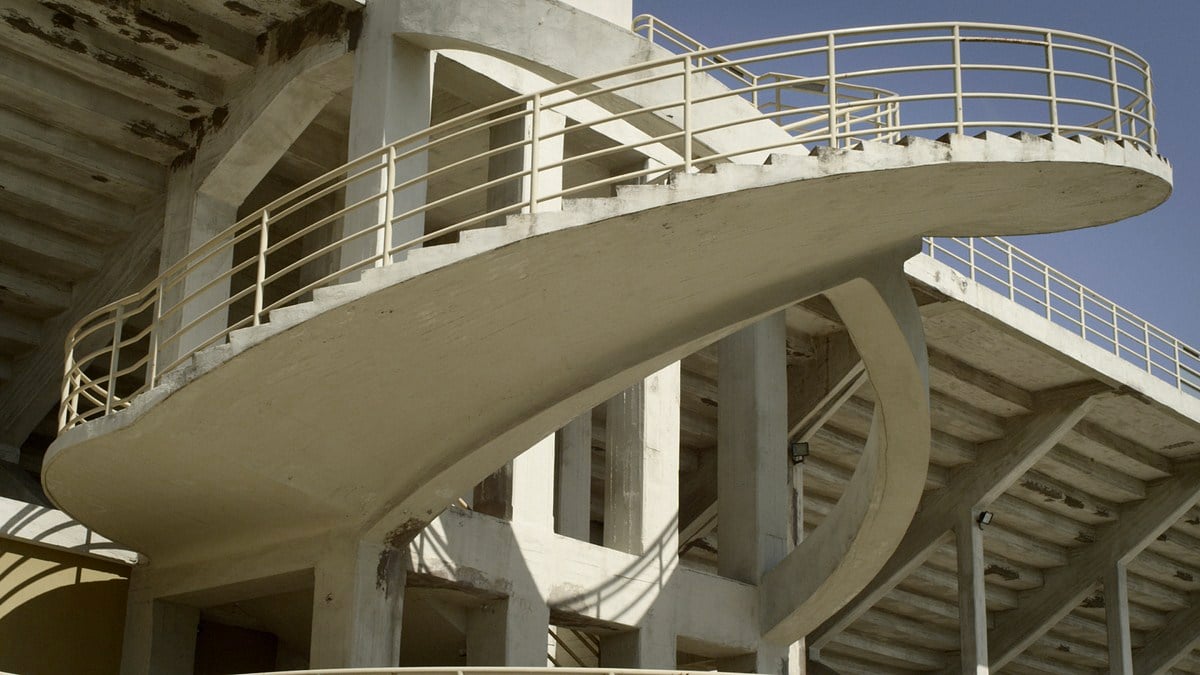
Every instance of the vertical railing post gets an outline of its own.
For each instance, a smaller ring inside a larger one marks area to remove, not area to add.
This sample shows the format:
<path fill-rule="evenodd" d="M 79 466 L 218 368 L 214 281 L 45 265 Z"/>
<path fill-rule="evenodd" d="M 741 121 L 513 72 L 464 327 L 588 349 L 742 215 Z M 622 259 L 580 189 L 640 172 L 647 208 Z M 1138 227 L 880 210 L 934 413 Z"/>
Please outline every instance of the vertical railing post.
<path fill-rule="evenodd" d="M 65 355 L 63 380 L 60 411 L 58 428 L 60 432 L 68 428 L 68 424 L 74 419 L 70 411 L 77 406 L 78 393 L 71 395 L 75 387 L 75 379 L 72 372 L 74 367 L 74 339 L 67 346 Z"/>
<path fill-rule="evenodd" d="M 835 148 L 839 146 L 836 115 L 837 101 L 836 58 L 835 37 L 833 33 L 827 33 L 827 96 L 829 139 L 829 146 Z"/>
<path fill-rule="evenodd" d="M 1045 57 L 1047 73 L 1047 78 L 1051 127 L 1052 133 L 1056 135 L 1060 134 L 1059 123 L 1059 116 L 1056 85 L 1056 69 L 1055 67 L 1052 34 L 1048 30 L 1045 34 Z"/>
<path fill-rule="evenodd" d="M 1183 390 L 1183 383 L 1181 363 L 1180 343 L 1177 337 L 1173 339 L 1175 375 L 1177 389 Z"/>
<path fill-rule="evenodd" d="M 1151 155 L 1156 154 L 1157 150 L 1157 129 L 1155 121 L 1155 109 L 1153 100 L 1152 79 L 1149 65 L 1145 65 L 1145 69 L 1144 88 L 1145 88 L 1147 117 L 1149 123 L 1148 130 L 1148 139 Z"/>
<path fill-rule="evenodd" d="M 387 266 L 391 264 L 393 241 L 393 223 L 395 204 L 396 166 L 396 152 L 395 145 L 389 145 L 385 156 L 386 188 L 384 203 L 385 216 L 383 220 L 381 266 Z"/>
<path fill-rule="evenodd" d="M 1114 127 L 1115 134 L 1117 139 L 1121 139 L 1123 135 L 1123 126 L 1121 118 L 1120 97 L 1118 82 L 1118 72 L 1115 45 L 1110 44 L 1108 49 L 1109 53 L 1109 69 Z"/>
<path fill-rule="evenodd" d="M 1015 301 L 1015 288 L 1014 265 L 1014 253 L 1012 243 L 1005 241 L 1007 256 L 1007 271 L 1009 295 L 1010 301 Z"/>
<path fill-rule="evenodd" d="M 1143 320 L 1142 320 L 1144 339 L 1144 353 L 1146 361 L 1146 369 L 1148 373 L 1153 373 L 1151 354 L 1150 339 L 1149 324 Z"/>
<path fill-rule="evenodd" d="M 1079 311 L 1080 336 L 1086 340 L 1087 334 L 1086 324 L 1085 293 L 1082 285 L 1076 285 Z"/>
<path fill-rule="evenodd" d="M 969 264 L 970 274 L 971 281 L 976 281 L 976 253 L 975 238 L 967 238 L 968 246 Z"/>
<path fill-rule="evenodd" d="M 164 288 L 164 281 L 160 278 L 155 291 L 155 299 L 153 307 L 153 315 L 150 330 L 146 386 L 149 390 L 155 386 L 158 372 L 159 343 L 161 328 L 161 318 Z"/>
<path fill-rule="evenodd" d="M 964 109 L 962 74 L 961 35 L 960 25 L 955 24 L 952 29 L 955 97 L 955 121 L 956 133 L 962 136 L 965 132 Z"/>
<path fill-rule="evenodd" d="M 692 85 L 693 65 L 691 56 L 684 56 L 683 85 L 683 114 L 684 148 L 684 171 L 690 173 L 692 168 L 693 144 L 692 130 L 693 126 L 692 93 Z"/>
<path fill-rule="evenodd" d="M 256 276 L 252 325 L 257 327 L 261 322 L 261 315 L 263 311 L 266 273 L 266 260 L 269 243 L 269 212 L 264 208 L 259 225 L 260 231 L 256 270 Z"/>
<path fill-rule="evenodd" d="M 120 344 L 122 339 L 125 305 L 119 305 L 116 310 L 113 333 L 113 339 L 111 351 L 105 401 L 105 415 L 111 413 L 113 408 L 119 363 Z"/>
<path fill-rule="evenodd" d="M 538 200 L 540 169 L 540 111 L 542 103 L 540 93 L 535 93 L 532 98 L 531 107 L 530 133 L 529 172 L 528 182 L 529 186 L 529 213 L 535 213 Z"/>
<path fill-rule="evenodd" d="M 1043 286 L 1046 311 L 1046 316 L 1047 320 L 1052 320 L 1051 292 L 1050 289 L 1050 268 L 1043 264 L 1041 266 L 1043 274 L 1044 288 Z"/>
<path fill-rule="evenodd" d="M 1119 335 L 1120 335 L 1118 327 L 1118 313 L 1116 303 L 1111 303 L 1112 309 L 1113 337 L 1114 353 L 1120 358 Z"/>

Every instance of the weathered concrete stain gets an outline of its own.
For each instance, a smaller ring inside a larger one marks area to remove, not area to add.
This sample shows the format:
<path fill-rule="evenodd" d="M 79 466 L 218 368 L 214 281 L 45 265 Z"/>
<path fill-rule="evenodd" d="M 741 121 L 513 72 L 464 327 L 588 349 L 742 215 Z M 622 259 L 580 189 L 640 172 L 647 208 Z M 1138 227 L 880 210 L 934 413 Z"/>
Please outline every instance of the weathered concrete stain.
<path fill-rule="evenodd" d="M 1016 571 L 1000 565 L 994 564 L 989 564 L 985 566 L 984 576 L 997 576 L 1008 581 L 1014 581 L 1020 579 L 1020 574 Z"/>
<path fill-rule="evenodd" d="M 428 521 L 417 518 L 411 518 L 389 532 L 385 538 L 385 544 L 390 547 L 400 549 L 405 547 L 428 525 Z"/>
<path fill-rule="evenodd" d="M 1085 544 L 1090 544 L 1095 542 L 1095 538 L 1093 535 L 1083 532 L 1079 532 L 1075 538 L 1074 537 L 1075 541 Z"/>
<path fill-rule="evenodd" d="M 77 39 L 57 32 L 49 32 L 36 25 L 28 18 L 10 11 L 5 13 L 4 21 L 16 30 L 37 38 L 50 45 L 77 53 L 87 53 L 87 46 Z"/>
<path fill-rule="evenodd" d="M 74 30 L 76 20 L 80 21 L 89 26 L 94 27 L 98 26 L 97 20 L 92 16 L 76 7 L 64 3 L 52 2 L 47 1 L 39 4 L 55 13 L 52 20 L 55 25 Z"/>
<path fill-rule="evenodd" d="M 261 12 L 236 0 L 228 0 L 222 4 L 226 8 L 242 16 L 252 18 L 261 16 Z"/>
<path fill-rule="evenodd" d="M 1105 600 L 1102 593 L 1098 593 L 1085 599 L 1082 603 L 1082 607 L 1086 608 L 1099 609 L 1105 608 Z"/>
<path fill-rule="evenodd" d="M 178 42 L 189 45 L 196 44 L 200 41 L 200 36 L 187 25 L 164 18 L 143 10 L 138 10 L 134 16 L 135 22 L 144 27 L 171 37 Z"/>
<path fill-rule="evenodd" d="M 125 125 L 125 128 L 133 134 L 142 138 L 149 139 L 185 152 L 191 148 L 190 144 L 184 140 L 161 130 L 153 122 L 146 120 L 136 120 Z"/>
<path fill-rule="evenodd" d="M 355 49 L 361 32 L 362 20 L 362 11 L 351 12 L 332 4 L 325 4 L 297 18 L 282 22 L 272 27 L 270 33 L 260 36 L 258 44 L 260 53 L 265 50 L 268 44 L 272 47 L 271 62 L 285 61 L 294 57 L 306 47 L 326 41 L 346 37 L 350 50 Z"/>
<path fill-rule="evenodd" d="M 1176 570 L 1174 576 L 1177 578 L 1186 582 L 1194 582 L 1194 575 L 1182 570 Z"/>

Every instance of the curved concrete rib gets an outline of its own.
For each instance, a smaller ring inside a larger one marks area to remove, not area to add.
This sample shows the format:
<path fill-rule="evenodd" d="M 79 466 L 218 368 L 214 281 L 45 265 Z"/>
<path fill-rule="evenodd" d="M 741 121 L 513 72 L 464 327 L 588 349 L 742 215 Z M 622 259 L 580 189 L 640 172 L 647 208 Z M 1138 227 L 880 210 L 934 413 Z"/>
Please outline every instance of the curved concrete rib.
<path fill-rule="evenodd" d="M 97 530 L 159 561 L 194 559 L 329 529 L 347 529 L 399 544 L 484 476 L 578 414 L 668 364 L 762 316 L 859 276 L 864 257 L 912 244 L 919 235 L 961 227 L 999 231 L 1036 231 L 1109 222 L 1150 208 L 1166 197 L 1169 184 L 1138 164 L 1158 161 L 1137 150 L 1077 143 L 997 137 L 774 158 L 771 166 L 724 165 L 714 174 L 679 176 L 673 185 L 623 188 L 616 198 L 575 201 L 567 210 L 512 218 L 481 247 L 465 242 L 415 252 L 404 262 L 374 271 L 360 282 L 319 291 L 315 301 L 272 313 L 270 323 L 231 335 L 231 343 L 201 353 L 125 410 L 63 433 L 46 456 L 42 482 L 55 502 Z M 336 419 L 340 435 L 331 438 L 329 420 Z M 1064 189 L 1081 196 L 1063 200 Z M 1120 161 L 1103 162 L 1114 151 Z"/>
<path fill-rule="evenodd" d="M 883 566 L 900 541 L 920 502 L 928 465 L 930 434 L 927 359 L 921 317 L 903 271 L 903 261 L 915 251 L 905 251 L 901 254 L 865 262 L 864 276 L 825 292 L 846 325 L 868 371 L 878 401 L 864 452 L 843 497 L 818 529 L 765 576 L 760 586 L 760 616 L 764 633 L 773 643 L 789 643 L 803 638 L 866 585 Z"/>

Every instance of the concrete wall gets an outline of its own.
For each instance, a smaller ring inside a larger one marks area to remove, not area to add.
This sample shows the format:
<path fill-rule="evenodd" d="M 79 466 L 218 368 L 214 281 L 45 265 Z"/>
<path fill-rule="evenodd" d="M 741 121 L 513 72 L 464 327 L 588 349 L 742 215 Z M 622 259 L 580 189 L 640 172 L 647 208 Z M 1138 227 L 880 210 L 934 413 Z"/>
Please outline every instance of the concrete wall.
<path fill-rule="evenodd" d="M 0 539 L 0 670 L 25 675 L 105 675 L 118 673 L 119 667 L 127 587 L 127 566 L 6 539 Z"/>
<path fill-rule="evenodd" d="M 566 4 L 574 6 L 582 10 L 600 17 L 626 28 L 630 27 L 633 15 L 633 5 L 632 0 L 561 0 Z"/>

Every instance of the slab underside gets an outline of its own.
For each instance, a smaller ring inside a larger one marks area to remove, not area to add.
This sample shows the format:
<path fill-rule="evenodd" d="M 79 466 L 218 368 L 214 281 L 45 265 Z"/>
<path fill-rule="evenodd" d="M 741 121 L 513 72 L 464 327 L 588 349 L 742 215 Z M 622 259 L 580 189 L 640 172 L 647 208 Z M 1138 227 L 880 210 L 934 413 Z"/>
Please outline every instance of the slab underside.
<path fill-rule="evenodd" d="M 767 313 L 858 276 L 869 255 L 916 244 L 920 234 L 943 231 L 1038 232 L 1097 225 L 1142 212 L 1165 198 L 1169 186 L 1144 172 L 1118 166 L 1063 162 L 933 164 L 796 181 L 636 211 L 539 235 L 421 274 L 320 313 L 229 358 L 227 347 L 206 356 L 228 360 L 172 391 L 152 391 L 140 405 L 64 433 L 46 455 L 43 484 L 56 504 L 99 532 L 160 562 L 208 558 L 328 529 L 387 530 L 429 519 L 493 470 L 571 419 L 647 375 Z"/>

